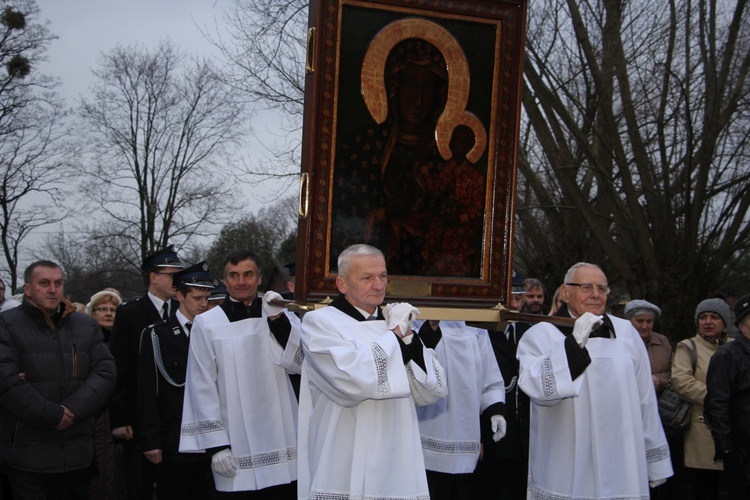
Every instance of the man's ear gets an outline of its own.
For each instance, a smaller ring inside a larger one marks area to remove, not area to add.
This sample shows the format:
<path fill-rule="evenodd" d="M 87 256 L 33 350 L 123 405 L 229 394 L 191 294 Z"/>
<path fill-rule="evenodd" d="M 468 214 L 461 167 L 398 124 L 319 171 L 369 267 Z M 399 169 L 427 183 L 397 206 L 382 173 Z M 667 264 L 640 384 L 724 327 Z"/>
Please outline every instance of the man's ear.
<path fill-rule="evenodd" d="M 344 294 L 348 293 L 346 291 L 346 284 L 342 277 L 338 276 L 337 275 L 336 281 L 336 285 L 340 293 Z"/>
<path fill-rule="evenodd" d="M 569 294 L 568 286 L 564 285 L 563 285 L 561 289 L 561 291 L 560 296 L 563 302 L 567 304 L 569 301 L 568 293 Z"/>

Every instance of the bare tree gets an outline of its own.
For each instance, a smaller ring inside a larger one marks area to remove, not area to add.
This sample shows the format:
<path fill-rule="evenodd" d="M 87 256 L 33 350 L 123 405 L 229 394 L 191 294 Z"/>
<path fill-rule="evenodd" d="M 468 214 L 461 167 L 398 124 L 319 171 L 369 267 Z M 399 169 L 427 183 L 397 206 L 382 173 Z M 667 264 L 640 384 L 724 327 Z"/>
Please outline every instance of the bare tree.
<path fill-rule="evenodd" d="M 308 8 L 308 0 L 235 0 L 234 8 L 225 16 L 227 31 L 211 33 L 204 29 L 204 33 L 221 52 L 228 63 L 225 75 L 227 82 L 254 106 L 263 110 L 274 110 L 280 119 L 280 130 L 276 131 L 276 140 L 272 143 L 264 142 L 265 155 L 253 164 L 245 164 L 244 168 L 254 182 L 270 179 L 287 179 L 286 187 L 295 181 L 299 173 L 301 129 L 304 93 L 305 54 Z"/>
<path fill-rule="evenodd" d="M 84 124 L 82 135 L 90 145 L 85 171 L 88 180 L 83 187 L 86 196 L 103 216 L 90 230 L 93 238 L 107 240 L 115 236 L 127 238 L 128 244 L 125 248 L 118 245 L 123 257 L 136 266 L 148 254 L 170 243 L 182 244 L 193 236 L 210 234 L 215 224 L 227 220 L 229 212 L 223 208 L 233 205 L 234 184 L 228 181 L 224 166 L 230 147 L 237 144 L 245 131 L 246 108 L 231 88 L 224 84 L 207 60 L 186 62 L 185 58 L 169 41 L 165 41 L 153 52 L 132 47 L 118 47 L 102 55 L 97 68 L 93 72 L 97 81 L 91 86 L 91 98 L 80 100 L 79 112 Z"/>
<path fill-rule="evenodd" d="M 530 8 L 523 102 L 526 115 L 525 140 L 518 199 L 519 231 L 515 246 L 524 268 L 531 270 L 555 270 L 557 280 L 572 261 L 586 259 L 601 263 L 622 292 L 634 298 L 648 298 L 662 305 L 675 338 L 692 334 L 692 311 L 699 300 L 722 286 L 748 251 L 750 240 L 750 166 L 748 162 L 750 34 L 746 1 L 716 2 L 705 0 L 624 2 L 620 0 L 577 1 L 567 0 L 535 0 Z"/>
<path fill-rule="evenodd" d="M 63 124 L 64 114 L 62 106 L 53 91 L 57 82 L 33 69 L 43 59 L 46 48 L 54 38 L 45 24 L 38 23 L 39 9 L 32 0 L 5 1 L 1 2 L 0 23 L 0 232 L 4 262 L 1 270 L 9 274 L 9 288 L 16 289 L 19 276 L 18 266 L 22 246 L 31 232 L 43 226 L 60 221 L 66 215 L 59 207 L 62 183 L 68 171 L 69 150 L 65 146 Z"/>

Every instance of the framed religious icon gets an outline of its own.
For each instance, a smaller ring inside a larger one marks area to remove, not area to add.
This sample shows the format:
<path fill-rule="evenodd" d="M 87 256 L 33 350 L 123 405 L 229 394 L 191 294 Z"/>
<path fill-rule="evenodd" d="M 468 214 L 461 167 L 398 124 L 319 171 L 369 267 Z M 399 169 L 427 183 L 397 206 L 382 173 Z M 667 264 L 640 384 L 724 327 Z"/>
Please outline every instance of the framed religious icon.
<path fill-rule="evenodd" d="M 383 251 L 389 275 L 388 299 L 429 305 L 484 306 L 504 301 L 508 292 L 511 261 L 526 4 L 525 0 L 505 1 L 402 0 L 398 1 L 322 0 L 311 2 L 303 140 L 296 301 L 314 302 L 336 294 L 337 256 L 350 244 L 367 243 Z"/>

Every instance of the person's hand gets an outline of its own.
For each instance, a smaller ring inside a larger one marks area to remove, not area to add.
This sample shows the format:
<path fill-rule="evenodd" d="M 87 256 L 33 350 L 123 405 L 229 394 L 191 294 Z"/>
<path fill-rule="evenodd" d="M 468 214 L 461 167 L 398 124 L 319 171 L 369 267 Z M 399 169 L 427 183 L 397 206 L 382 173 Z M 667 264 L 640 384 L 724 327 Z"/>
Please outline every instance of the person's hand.
<path fill-rule="evenodd" d="M 400 338 L 411 335 L 411 322 L 416 318 L 419 313 L 417 308 L 406 302 L 394 303 L 386 305 L 383 309 L 383 314 L 389 329 L 394 331 Z"/>
<path fill-rule="evenodd" d="M 112 430 L 112 434 L 115 438 L 124 440 L 128 440 L 133 439 L 133 432 L 132 427 L 128 425 L 128 426 L 119 427 Z"/>
<path fill-rule="evenodd" d="M 62 406 L 64 412 L 61 420 L 56 427 L 56 430 L 61 431 L 59 430 L 64 430 L 68 428 L 73 425 L 75 419 L 75 415 L 66 407 Z"/>
<path fill-rule="evenodd" d="M 231 449 L 227 448 L 216 453 L 212 456 L 211 465 L 213 471 L 222 476 L 228 478 L 232 478 L 236 476 L 236 469 L 232 455 Z"/>
<path fill-rule="evenodd" d="M 655 488 L 665 483 L 667 479 L 665 478 L 661 479 L 655 480 L 654 481 L 650 481 L 649 484 L 650 488 Z"/>
<path fill-rule="evenodd" d="M 275 319 L 284 311 L 284 307 L 281 307 L 271 304 L 271 301 L 278 300 L 284 300 L 278 292 L 272 291 L 266 291 L 262 298 L 262 304 L 263 310 L 269 318 Z"/>
<path fill-rule="evenodd" d="M 491 425 L 491 429 L 493 433 L 492 437 L 494 442 L 497 442 L 505 436 L 507 428 L 507 424 L 505 418 L 501 415 L 493 415 L 490 417 Z"/>
<path fill-rule="evenodd" d="M 580 347 L 583 348 L 587 341 L 594 326 L 602 321 L 603 317 L 595 315 L 589 312 L 587 312 L 576 319 L 573 331 L 573 336 Z"/>
<path fill-rule="evenodd" d="M 157 464 L 161 463 L 162 459 L 162 449 L 156 449 L 154 450 L 144 451 L 144 456 L 149 462 L 153 464 Z"/>

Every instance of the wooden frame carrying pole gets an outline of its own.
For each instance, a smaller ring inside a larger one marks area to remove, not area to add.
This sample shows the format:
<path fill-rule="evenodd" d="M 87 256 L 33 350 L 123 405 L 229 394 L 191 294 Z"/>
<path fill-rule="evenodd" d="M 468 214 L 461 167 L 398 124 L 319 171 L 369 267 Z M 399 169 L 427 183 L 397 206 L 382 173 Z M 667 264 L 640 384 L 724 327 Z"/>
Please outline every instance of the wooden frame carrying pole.
<path fill-rule="evenodd" d="M 471 325 L 492 330 L 504 330 L 508 323 L 515 322 L 523 322 L 532 323 L 545 322 L 564 327 L 574 327 L 575 318 L 571 318 L 524 313 L 506 308 L 500 304 L 493 307 L 480 309 L 419 306 L 420 313 L 417 319 L 428 320 L 464 321 Z M 300 304 L 290 300 L 279 299 L 271 301 L 271 304 L 278 307 L 284 307 L 291 311 L 304 313 L 327 306 L 332 301 L 329 299 L 316 303 Z"/>

